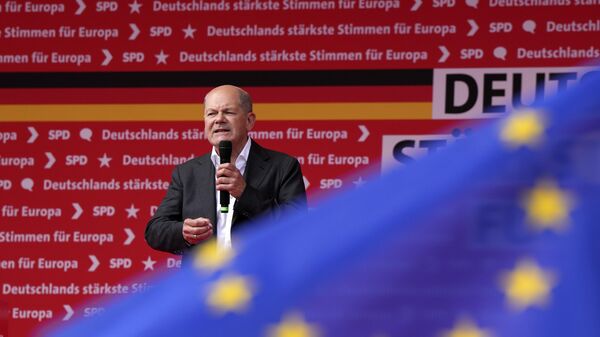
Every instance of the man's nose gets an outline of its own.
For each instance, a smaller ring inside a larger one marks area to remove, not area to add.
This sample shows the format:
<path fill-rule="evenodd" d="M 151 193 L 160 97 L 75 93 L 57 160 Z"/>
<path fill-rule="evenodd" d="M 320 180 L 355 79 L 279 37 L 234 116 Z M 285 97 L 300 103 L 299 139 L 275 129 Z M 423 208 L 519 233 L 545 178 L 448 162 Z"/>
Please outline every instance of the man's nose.
<path fill-rule="evenodd" d="M 220 113 L 217 113 L 216 119 L 215 119 L 217 123 L 222 123 L 226 121 L 225 116 L 226 115 L 222 112 L 218 112 Z"/>

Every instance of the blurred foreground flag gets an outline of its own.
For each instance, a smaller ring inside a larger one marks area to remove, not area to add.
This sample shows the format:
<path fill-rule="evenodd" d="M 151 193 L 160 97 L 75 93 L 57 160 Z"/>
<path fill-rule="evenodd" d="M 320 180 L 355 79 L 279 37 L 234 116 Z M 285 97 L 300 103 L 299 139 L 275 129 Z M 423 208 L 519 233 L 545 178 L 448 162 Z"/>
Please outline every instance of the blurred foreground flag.
<path fill-rule="evenodd" d="M 83 320 L 49 335 L 54 337 L 97 336 L 235 336 L 304 337 L 331 336 L 492 337 L 557 336 L 600 337 L 600 76 L 589 73 L 580 85 L 541 105 L 517 111 L 478 130 L 465 140 L 352 191 L 333 197 L 308 214 L 293 214 L 276 224 L 266 224 L 242 235 L 233 255 L 216 255 L 212 245 L 203 245 L 195 254 L 193 261 L 176 274 L 166 276 L 149 291 L 112 304 L 102 316 Z"/>

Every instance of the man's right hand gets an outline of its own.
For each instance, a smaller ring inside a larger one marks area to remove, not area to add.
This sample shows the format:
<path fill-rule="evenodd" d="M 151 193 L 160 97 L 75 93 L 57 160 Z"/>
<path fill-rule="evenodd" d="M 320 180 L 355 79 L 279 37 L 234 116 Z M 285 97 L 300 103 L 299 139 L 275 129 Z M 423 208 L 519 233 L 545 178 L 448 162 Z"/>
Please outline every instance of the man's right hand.
<path fill-rule="evenodd" d="M 190 244 L 196 244 L 212 236 L 213 232 L 213 226 L 208 219 L 200 217 L 195 219 L 185 219 L 183 224 L 182 233 L 185 241 L 186 241 Z"/>

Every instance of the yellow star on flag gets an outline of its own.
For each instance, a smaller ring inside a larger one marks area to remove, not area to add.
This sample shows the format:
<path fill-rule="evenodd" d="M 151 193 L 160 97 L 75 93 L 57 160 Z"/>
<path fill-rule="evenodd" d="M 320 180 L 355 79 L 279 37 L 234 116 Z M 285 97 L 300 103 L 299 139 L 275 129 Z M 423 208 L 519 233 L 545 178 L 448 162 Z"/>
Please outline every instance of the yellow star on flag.
<path fill-rule="evenodd" d="M 232 249 L 225 250 L 218 247 L 216 240 L 212 239 L 212 240 L 201 245 L 196 251 L 194 261 L 194 266 L 198 269 L 205 271 L 210 272 L 222 267 L 228 263 L 235 255 Z"/>
<path fill-rule="evenodd" d="M 482 330 L 478 328 L 476 324 L 471 321 L 470 319 L 462 318 L 456 324 L 453 329 L 442 334 L 443 337 L 491 337 L 491 334 L 486 330 Z"/>
<path fill-rule="evenodd" d="M 268 337 L 317 337 L 319 334 L 316 327 L 312 326 L 305 322 L 302 316 L 298 314 L 289 314 L 284 317 L 283 321 L 274 327 L 270 327 L 268 333 Z"/>
<path fill-rule="evenodd" d="M 501 139 L 510 146 L 533 145 L 539 141 L 544 128 L 544 124 L 540 113 L 534 110 L 525 110 L 521 111 L 516 111 L 508 117 L 501 129 Z"/>
<path fill-rule="evenodd" d="M 541 181 L 525 196 L 524 203 L 524 207 L 527 213 L 528 222 L 537 229 L 551 229 L 560 230 L 566 227 L 568 218 L 572 203 L 570 197 L 564 192 L 559 189 L 554 182 L 548 181 Z"/>
<path fill-rule="evenodd" d="M 509 272 L 505 272 L 501 277 L 501 284 L 506 295 L 509 306 L 517 311 L 523 310 L 534 305 L 542 307 L 548 302 L 551 289 L 555 284 L 555 276 L 550 272 L 543 270 L 533 261 L 529 259 L 523 259 L 517 263 L 515 269 Z"/>
<path fill-rule="evenodd" d="M 207 302 L 208 306 L 218 313 L 222 314 L 228 312 L 242 312 L 247 308 L 248 304 L 252 297 L 253 287 L 247 278 L 235 275 L 223 276 L 210 287 Z"/>

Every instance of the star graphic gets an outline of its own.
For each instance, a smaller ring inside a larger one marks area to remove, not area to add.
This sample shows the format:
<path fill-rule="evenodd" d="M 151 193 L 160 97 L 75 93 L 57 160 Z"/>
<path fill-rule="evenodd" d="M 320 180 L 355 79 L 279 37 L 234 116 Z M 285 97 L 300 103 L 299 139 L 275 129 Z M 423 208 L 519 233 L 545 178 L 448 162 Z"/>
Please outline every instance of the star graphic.
<path fill-rule="evenodd" d="M 181 30 L 185 33 L 184 38 L 185 39 L 189 38 L 187 37 L 194 39 L 194 35 L 197 29 L 193 28 L 192 28 L 191 24 L 187 24 L 189 25 L 184 29 Z"/>
<path fill-rule="evenodd" d="M 155 54 L 156 59 L 157 57 L 157 63 L 155 64 L 159 64 L 164 63 L 162 64 L 167 64 L 166 60 L 169 56 L 167 53 L 166 55 L 162 49 L 159 54 Z"/>
<path fill-rule="evenodd" d="M 515 269 L 509 272 L 504 272 L 501 276 L 501 285 L 506 295 L 509 306 L 513 309 L 517 311 L 523 310 L 533 305 L 542 306 L 548 302 L 551 289 L 555 284 L 555 277 L 553 273 L 543 270 L 533 261 L 529 259 L 523 259 L 518 261 Z"/>
<path fill-rule="evenodd" d="M 223 266 L 229 262 L 235 255 L 233 249 L 229 249 L 225 250 L 219 248 L 217 244 L 216 240 L 212 239 L 211 241 L 207 242 L 199 247 L 196 252 L 194 260 L 194 266 L 198 269 L 206 272 L 210 272 Z"/>
<path fill-rule="evenodd" d="M 129 3 L 130 10 L 130 14 L 134 13 L 135 12 L 139 14 L 140 14 L 140 7 L 143 6 L 136 1 L 138 0 L 134 0 L 134 2 L 133 3 Z"/>
<path fill-rule="evenodd" d="M 562 230 L 566 228 L 569 214 L 572 207 L 572 201 L 568 194 L 560 190 L 553 181 L 545 180 L 537 183 L 535 187 L 525 196 L 523 205 L 527 213 L 529 223 L 535 228 L 540 230 L 549 229 Z"/>
<path fill-rule="evenodd" d="M 289 314 L 284 317 L 282 322 L 275 326 L 270 327 L 268 333 L 268 337 L 317 337 L 319 334 L 317 328 L 308 324 L 309 323 L 305 322 L 302 316 L 298 314 Z"/>
<path fill-rule="evenodd" d="M 149 270 L 154 270 L 154 263 L 155 265 L 157 261 L 154 260 L 153 261 L 149 255 L 148 258 L 144 261 L 141 262 L 144 264 L 144 271 Z"/>
<path fill-rule="evenodd" d="M 223 277 L 211 285 L 207 299 L 207 304 L 217 312 L 223 314 L 227 312 L 242 312 L 247 308 L 248 304 L 252 297 L 252 286 L 249 280 L 245 277 L 233 275 Z"/>
<path fill-rule="evenodd" d="M 473 323 L 470 319 L 464 318 L 460 318 L 457 322 L 453 328 L 449 331 L 442 333 L 442 337 L 491 337 L 491 334 L 486 330 L 480 330 L 475 323 Z"/>
<path fill-rule="evenodd" d="M 113 159 L 110 157 L 109 158 L 105 152 L 102 157 L 98 157 L 98 159 L 100 162 L 100 167 L 110 167 L 110 166 L 109 162 Z"/>
<path fill-rule="evenodd" d="M 358 179 L 357 179 L 352 182 L 356 187 L 360 187 L 366 183 L 367 182 L 362 179 L 362 176 L 359 176 Z"/>
<path fill-rule="evenodd" d="M 509 145 L 514 147 L 524 145 L 535 145 L 540 140 L 544 127 L 544 123 L 539 112 L 534 110 L 522 110 L 520 111 L 516 111 L 509 116 L 502 127 L 500 136 L 502 140 Z"/>
<path fill-rule="evenodd" d="M 137 213 L 139 212 L 139 208 L 135 208 L 134 204 L 130 204 L 132 205 L 130 207 L 125 209 L 127 213 L 127 219 L 132 218 L 132 217 L 137 219 Z"/>

